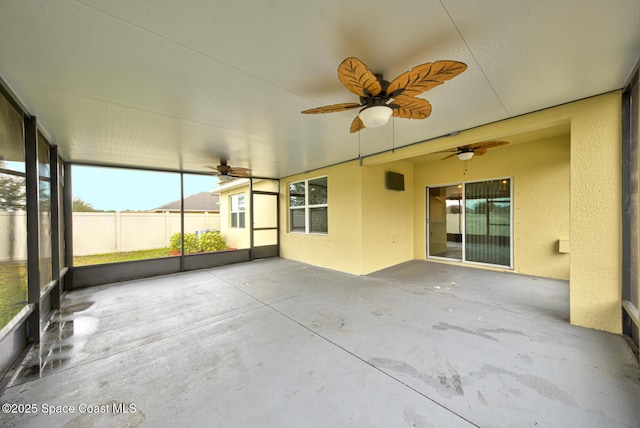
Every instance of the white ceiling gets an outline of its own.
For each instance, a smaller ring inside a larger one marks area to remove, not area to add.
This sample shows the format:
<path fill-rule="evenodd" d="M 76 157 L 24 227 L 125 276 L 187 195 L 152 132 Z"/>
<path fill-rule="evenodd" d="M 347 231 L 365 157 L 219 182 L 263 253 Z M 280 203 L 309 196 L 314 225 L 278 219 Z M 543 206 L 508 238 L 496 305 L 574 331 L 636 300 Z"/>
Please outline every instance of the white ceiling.
<path fill-rule="evenodd" d="M 251 168 L 256 176 L 281 177 L 405 145 L 624 87 L 640 56 L 640 0 L 542 0 L 525 2 L 508 0 L 311 0 L 163 1 L 153 0 L 0 0 L 0 75 L 69 161 L 205 172 L 223 156 L 234 166 Z M 462 75 L 421 95 L 433 104 L 433 114 L 426 120 L 397 119 L 381 128 L 363 130 L 360 135 L 348 133 L 355 111 L 318 115 L 302 115 L 299 111 L 327 104 L 359 101 L 337 80 L 337 65 L 348 56 L 355 56 L 389 80 L 418 64 L 445 59 L 465 62 L 469 67 Z"/>

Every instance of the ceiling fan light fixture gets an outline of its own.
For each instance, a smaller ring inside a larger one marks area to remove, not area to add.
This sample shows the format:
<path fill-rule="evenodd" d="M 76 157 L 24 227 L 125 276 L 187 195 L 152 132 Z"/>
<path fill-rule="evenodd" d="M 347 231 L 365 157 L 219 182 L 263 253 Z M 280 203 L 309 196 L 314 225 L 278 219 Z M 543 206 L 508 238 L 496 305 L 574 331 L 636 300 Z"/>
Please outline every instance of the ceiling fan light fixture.
<path fill-rule="evenodd" d="M 384 126 L 387 123 L 393 112 L 392 108 L 385 105 L 375 105 L 373 106 L 367 107 L 360 111 L 359 116 L 365 126 L 371 128 Z"/>
<path fill-rule="evenodd" d="M 458 153 L 457 156 L 459 159 L 460 160 L 465 161 L 470 159 L 473 157 L 474 153 L 473 151 L 465 151 Z"/>

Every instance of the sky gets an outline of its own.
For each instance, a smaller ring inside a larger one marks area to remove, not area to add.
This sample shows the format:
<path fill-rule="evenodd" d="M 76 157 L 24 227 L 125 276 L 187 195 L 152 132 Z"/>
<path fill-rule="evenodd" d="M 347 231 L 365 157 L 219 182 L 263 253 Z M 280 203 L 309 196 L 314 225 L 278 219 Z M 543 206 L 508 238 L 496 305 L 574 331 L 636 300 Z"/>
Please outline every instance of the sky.
<path fill-rule="evenodd" d="M 72 170 L 72 195 L 73 199 L 79 198 L 88 203 L 98 210 L 113 210 L 117 211 L 134 210 L 150 210 L 170 202 L 180 199 L 180 174 L 176 173 L 134 170 L 130 169 L 85 166 L 73 165 Z M 184 179 L 185 197 L 204 191 L 212 191 L 218 187 L 218 180 L 215 176 L 185 174 Z"/>

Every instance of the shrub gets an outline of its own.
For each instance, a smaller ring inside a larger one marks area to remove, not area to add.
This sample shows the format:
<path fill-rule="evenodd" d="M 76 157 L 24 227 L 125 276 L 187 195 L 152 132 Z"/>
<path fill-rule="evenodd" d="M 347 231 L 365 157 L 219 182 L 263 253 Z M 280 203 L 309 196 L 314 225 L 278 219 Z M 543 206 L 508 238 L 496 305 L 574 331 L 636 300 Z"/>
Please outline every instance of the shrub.
<path fill-rule="evenodd" d="M 185 254 L 194 253 L 199 252 L 199 247 L 198 238 L 195 233 L 185 233 L 184 236 L 184 248 Z M 170 238 L 170 250 L 175 251 L 181 251 L 181 233 L 175 233 Z"/>
<path fill-rule="evenodd" d="M 173 251 L 181 251 L 181 233 L 176 233 L 172 235 L 171 234 L 169 245 L 170 250 Z"/>
<path fill-rule="evenodd" d="M 204 233 L 200 236 L 199 243 L 199 247 L 200 251 L 209 252 L 227 249 L 226 243 L 224 239 L 220 233 L 216 231 L 209 231 Z"/>
<path fill-rule="evenodd" d="M 199 252 L 198 238 L 196 234 L 194 233 L 185 233 L 184 236 L 184 250 L 185 254 L 194 253 Z"/>

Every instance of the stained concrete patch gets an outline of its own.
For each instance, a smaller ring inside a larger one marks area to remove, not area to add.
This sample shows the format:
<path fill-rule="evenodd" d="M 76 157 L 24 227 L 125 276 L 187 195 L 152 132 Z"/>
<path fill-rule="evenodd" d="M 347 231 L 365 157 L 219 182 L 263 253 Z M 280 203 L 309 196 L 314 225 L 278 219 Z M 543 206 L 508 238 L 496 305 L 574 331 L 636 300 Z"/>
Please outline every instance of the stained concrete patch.
<path fill-rule="evenodd" d="M 522 331 L 500 328 L 489 329 L 487 328 L 481 328 L 474 330 L 468 329 L 463 327 L 452 325 L 446 323 L 440 322 L 439 324 L 431 326 L 434 330 L 450 330 L 457 331 L 462 333 L 474 335 L 482 338 L 495 341 L 500 341 L 492 335 L 502 334 L 509 334 L 524 335 Z"/>

